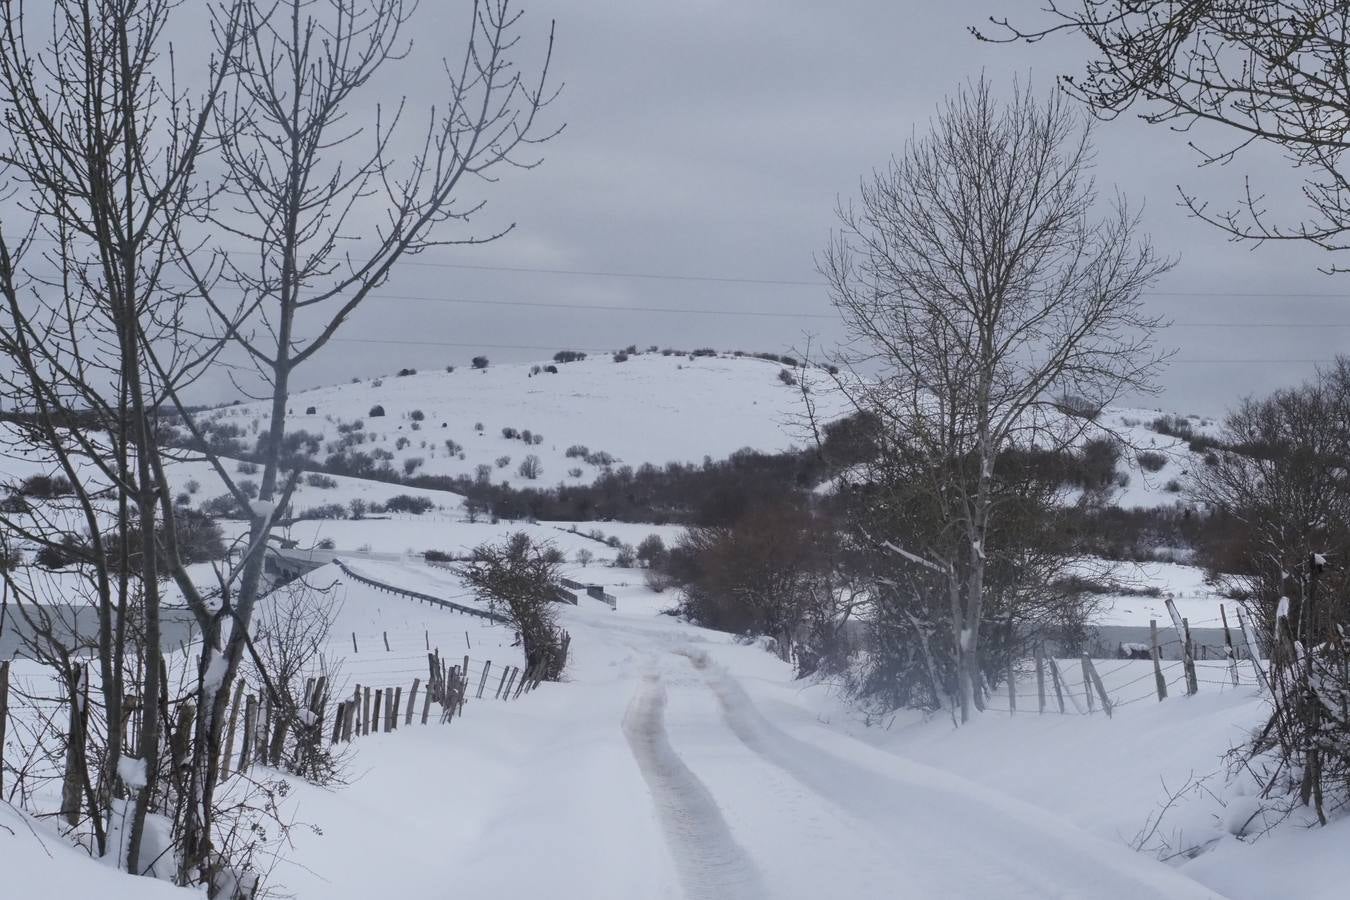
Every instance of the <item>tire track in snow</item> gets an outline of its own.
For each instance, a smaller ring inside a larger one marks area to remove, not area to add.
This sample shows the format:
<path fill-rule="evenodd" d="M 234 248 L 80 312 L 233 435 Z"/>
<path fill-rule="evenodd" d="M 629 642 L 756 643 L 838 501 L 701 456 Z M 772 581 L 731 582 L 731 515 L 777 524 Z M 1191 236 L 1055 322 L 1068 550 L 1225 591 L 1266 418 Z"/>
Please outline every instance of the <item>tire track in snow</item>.
<path fill-rule="evenodd" d="M 789 735 L 765 718 L 737 680 L 697 649 L 675 651 L 688 658 L 717 698 L 727 726 L 747 748 L 818 795 L 869 824 L 891 840 L 898 853 L 913 860 L 915 872 L 938 873 L 943 885 L 939 895 L 950 898 L 1063 898 L 1067 900 L 1222 899 L 1220 895 L 1187 878 L 1121 848 L 1104 843 L 1015 800 L 983 797 L 960 778 L 895 758 L 896 767 L 912 765 L 913 770 L 888 775 Z"/>
<path fill-rule="evenodd" d="M 762 900 L 767 897 L 759 872 L 732 835 L 713 796 L 681 759 L 669 742 L 664 722 L 667 691 L 657 675 L 645 675 L 622 720 L 624 734 L 653 799 L 667 845 L 673 857 L 683 892 L 687 900 Z"/>

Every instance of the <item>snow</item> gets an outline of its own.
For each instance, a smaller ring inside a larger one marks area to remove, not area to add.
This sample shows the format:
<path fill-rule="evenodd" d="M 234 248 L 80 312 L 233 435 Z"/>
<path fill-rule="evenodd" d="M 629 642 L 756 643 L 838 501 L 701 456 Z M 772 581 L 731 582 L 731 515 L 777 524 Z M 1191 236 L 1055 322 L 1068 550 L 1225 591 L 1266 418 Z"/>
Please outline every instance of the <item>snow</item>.
<path fill-rule="evenodd" d="M 158 880 L 131 876 L 90 857 L 86 852 L 71 845 L 65 838 L 54 831 L 54 820 L 38 820 L 23 814 L 8 804 L 0 804 L 0 867 L 6 897 L 42 900 L 49 898 L 96 898 L 103 900 L 185 900 L 201 895 L 174 887 Z"/>
<path fill-rule="evenodd" d="M 1246 662 L 1234 687 L 1226 661 L 1198 661 L 1200 694 L 1184 697 L 1179 662 L 1163 663 L 1170 697 L 1156 700 L 1151 661 L 1096 661 L 1114 716 L 1074 714 L 1085 689 L 1077 659 L 1060 662 L 1069 714 L 1037 713 L 1034 674 L 1020 673 L 1015 714 L 1003 694 L 972 724 L 955 729 L 949 717 L 900 712 L 879 724 L 845 701 L 829 682 L 796 682 L 789 667 L 762 648 L 664 616 L 675 597 L 651 593 L 639 570 L 613 568 L 615 549 L 587 535 L 593 528 L 631 545 L 654 533 L 671 543 L 679 528 L 617 523 L 468 523 L 456 495 L 338 477 L 336 488 L 300 487 L 295 507 L 408 494 L 432 497 L 437 509 L 422 516 L 298 522 L 285 535 L 305 547 L 330 538 L 354 573 L 468 606 L 478 602 L 453 570 L 424 564 L 418 554 L 431 548 L 457 554 L 519 530 L 554 543 L 571 559 L 588 549 L 596 562 L 565 571 L 618 597 L 617 611 L 587 597 L 557 612 L 573 639 L 567 677 L 510 702 L 470 699 L 463 719 L 362 737 L 346 749 L 346 785 L 322 788 L 291 780 L 280 795 L 286 817 L 301 823 L 272 861 L 269 888 L 301 898 L 417 897 L 702 898 L 941 897 L 1207 898 L 1342 897 L 1350 880 L 1350 819 L 1306 831 L 1298 817 L 1255 840 L 1276 819 L 1249 775 L 1229 772 L 1224 756 L 1263 722 L 1268 708 Z M 464 443 L 466 460 L 426 453 L 425 471 L 459 472 L 525 446 L 500 437 L 501 425 L 541 430 L 546 483 L 560 477 L 571 442 L 610 452 L 628 464 L 725 455 L 745 445 L 778 450 L 800 440 L 793 426 L 795 393 L 777 382 L 776 367 L 758 361 L 639 356 L 621 365 L 599 358 L 530 379 L 521 366 L 417 375 L 296 394 L 294 426 L 325 433 L 383 403 L 376 446 L 447 438 Z M 428 650 L 469 663 L 469 679 L 525 662 L 510 628 L 365 587 L 327 565 L 305 577 L 312 585 L 332 586 L 336 610 L 325 655 L 338 697 L 360 686 L 406 688 L 426 673 Z M 131 879 L 73 847 L 51 818 L 31 819 L 0 805 L 0 871 L 15 896 L 190 897 L 154 879 Z M 1116 567 L 1120 584 L 1158 587 L 1157 598 L 1126 590 L 1105 596 L 1099 625 L 1134 627 L 1169 621 L 1168 598 L 1195 629 L 1219 621 L 1219 596 L 1194 566 L 1153 563 Z M 1184 444 L 1146 430 L 1153 413 L 1107 412 L 1111 424 L 1172 455 L 1160 473 L 1132 477 L 1120 503 L 1173 502 L 1154 482 L 1181 477 L 1194 459 Z M 195 504 L 224 490 L 203 463 L 177 463 L 173 479 L 201 481 Z M 45 672 L 20 660 L 13 676 L 27 693 L 41 696 Z M 167 843 L 168 823 L 155 819 L 146 838 L 154 856 Z M 117 769 L 128 785 L 144 782 L 140 760 L 122 758 Z M 46 470 L 34 460 L 0 460 L 11 474 Z M 251 428 L 252 406 L 218 411 Z M 424 409 L 423 429 L 411 432 L 411 409 Z"/>
<path fill-rule="evenodd" d="M 575 572 L 619 597 L 617 612 L 595 601 L 556 608 L 573 641 L 567 677 L 512 702 L 470 699 L 464 718 L 360 738 L 349 749 L 347 783 L 333 790 L 292 781 L 283 800 L 285 816 L 314 827 L 294 829 L 271 874 L 270 886 L 303 899 L 441 895 L 582 898 L 864 898 L 906 893 L 940 897 L 1266 898 L 1275 885 L 1292 885 L 1289 896 L 1332 897 L 1350 875 L 1350 862 L 1328 841 L 1346 838 L 1344 821 L 1310 835 L 1288 827 L 1250 844 L 1250 831 L 1266 827 L 1256 788 L 1225 776 L 1223 754 L 1243 741 L 1266 709 L 1248 667 L 1234 688 L 1224 661 L 1199 662 L 1201 694 L 1184 697 L 1177 662 L 1165 664 L 1173 695 L 1157 702 L 1150 661 L 1099 661 L 1098 670 L 1116 704 L 1114 717 L 1035 713 L 1034 676 L 1023 672 L 1016 715 L 999 706 L 958 730 L 945 718 L 900 713 L 884 727 L 868 727 L 828 684 L 796 682 L 788 666 L 763 650 L 660 614 L 673 600 L 642 587 L 642 572 L 596 564 Z M 509 628 L 373 590 L 327 566 L 306 576 L 315 586 L 333 585 L 337 609 L 327 652 L 341 697 L 358 684 L 391 688 L 425 676 L 428 646 L 452 660 L 470 656 L 470 679 L 524 662 Z M 457 575 L 396 551 L 413 542 L 469 545 L 500 537 L 507 525 L 419 519 L 322 524 L 357 529 L 342 534 L 394 552 L 343 557 L 361 575 L 465 604 L 475 602 Z M 1206 790 L 1188 790 L 1142 853 L 1130 848 L 1168 793 L 1212 772 Z M 546 524 L 527 526 L 568 546 L 608 549 L 589 538 Z M 1071 711 L 1084 686 L 1075 660 L 1060 664 Z M 1169 847 L 1200 847 L 1199 856 L 1161 863 L 1163 839 Z M 65 883 L 31 858 L 23 861 L 42 883 Z M 107 869 L 101 895 L 117 898 L 122 877 Z M 14 843 L 0 830 L 0 864 L 9 869 Z M 649 532 L 603 524 L 626 540 Z M 63 854 L 82 858 L 53 835 Z M 1165 572 L 1192 577 L 1182 566 Z"/>
<path fill-rule="evenodd" d="M 405 459 L 422 458 L 418 474 L 473 476 L 477 464 L 493 466 L 493 480 L 526 483 L 516 470 L 528 453 L 541 458 L 543 485 L 592 481 L 604 468 L 565 454 L 573 444 L 614 456 L 617 466 L 702 461 L 706 455 L 719 460 L 744 447 L 768 452 L 806 445 L 812 440 L 800 391 L 779 381 L 780 365 L 749 357 L 689 357 L 641 353 L 618 365 L 607 354 L 557 366 L 558 374 L 531 375 L 530 364 L 493 365 L 485 370 L 428 371 L 402 377 L 388 376 L 304 391 L 291 395 L 287 429 L 321 435 L 325 445 L 338 439 L 337 425 L 362 420 L 366 439 L 352 450 L 392 452 L 391 465 L 401 473 Z M 827 375 L 813 370 L 803 373 L 822 417 L 831 419 L 846 409 Z M 267 416 L 267 401 L 221 407 L 213 417 L 244 427 L 249 442 Z M 506 426 L 544 437 L 538 445 L 502 436 Z M 462 448 L 463 460 L 446 447 L 447 438 Z M 386 409 L 382 418 L 368 415 L 376 404 Z M 511 456 L 508 466 L 497 468 L 497 458 Z M 317 459 L 329 454 L 322 446 Z M 415 410 L 426 418 L 414 421 Z M 581 477 L 568 474 L 579 467 Z"/>
<path fill-rule="evenodd" d="M 225 655 L 218 650 L 213 650 L 203 680 L 207 691 L 213 693 L 217 690 L 223 681 L 228 668 L 228 660 Z"/>
<path fill-rule="evenodd" d="M 138 790 L 146 785 L 145 761 L 141 759 L 121 756 L 118 761 L 117 768 L 118 776 L 127 787 L 133 790 Z"/>
<path fill-rule="evenodd" d="M 511 703 L 471 702 L 464 718 L 444 727 L 413 728 L 356 742 L 353 783 L 335 793 L 296 785 L 294 810 L 320 826 L 323 835 L 300 833 L 275 878 L 298 897 L 435 896 L 448 876 L 465 896 L 792 898 L 889 896 L 900 884 L 917 896 L 1216 897 L 1204 884 L 1125 846 L 1158 801 L 1158 777 L 1181 778 L 1199 763 L 1214 766 L 1261 704 L 1250 688 L 1210 687 L 1227 669 L 1201 666 L 1208 694 L 1161 703 L 1125 703 L 1116 717 L 988 715 L 966 729 L 920 718 L 892 731 L 862 727 L 828 686 L 795 683 L 787 666 L 761 649 L 656 614 L 671 601 L 634 585 L 636 572 L 595 567 L 621 599 L 617 613 L 597 604 L 558 608 L 573 641 L 568 677 Z M 482 653 L 499 659 L 510 637 L 494 626 L 346 584 L 339 635 L 359 620 L 388 630 L 396 659 L 423 646 L 498 641 Z M 447 597 L 462 587 L 453 573 L 410 562 L 360 560 L 362 575 Z M 1152 663 L 1102 664 L 1107 689 L 1128 700 Z M 382 645 L 372 653 L 363 647 L 343 663 L 384 660 Z M 1065 690 L 1083 689 L 1066 662 Z M 520 847 L 529 847 L 531 865 L 518 865 Z"/>

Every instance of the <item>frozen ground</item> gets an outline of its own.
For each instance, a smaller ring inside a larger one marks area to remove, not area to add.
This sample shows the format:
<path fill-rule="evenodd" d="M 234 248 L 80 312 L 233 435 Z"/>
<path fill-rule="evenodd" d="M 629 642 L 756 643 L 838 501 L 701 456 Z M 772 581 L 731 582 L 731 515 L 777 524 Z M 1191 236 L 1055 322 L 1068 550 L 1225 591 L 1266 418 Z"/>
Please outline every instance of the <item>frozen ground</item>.
<path fill-rule="evenodd" d="M 287 431 L 307 431 L 331 442 L 338 438 L 337 425 L 362 421 L 366 439 L 351 449 L 358 451 L 386 450 L 394 455 L 391 464 L 401 472 L 405 459 L 422 459 L 418 473 L 473 476 L 477 464 L 493 466 L 493 481 L 523 482 L 516 469 L 528 453 L 542 461 L 542 484 L 590 482 L 604 467 L 565 454 L 574 445 L 609 454 L 619 464 L 633 466 L 721 459 L 744 447 L 773 452 L 810 442 L 800 391 L 779 381 L 780 365 L 752 358 L 663 356 L 644 352 L 618 364 L 607 354 L 557 366 L 558 374 L 531 375 L 531 364 L 493 365 L 484 370 L 426 371 L 402 377 L 393 375 L 294 393 Z M 215 417 L 243 428 L 250 443 L 265 418 L 264 404 L 247 403 L 218 409 Z M 805 373 L 815 393 L 820 415 L 828 417 L 843 409 L 823 372 Z M 542 436 L 541 442 L 528 444 L 501 434 L 508 427 Z M 376 404 L 384 408 L 384 417 L 369 416 Z M 447 438 L 463 449 L 449 453 Z M 510 462 L 498 468 L 496 460 L 509 456 Z M 426 417 L 414 422 L 414 411 Z"/>
<path fill-rule="evenodd" d="M 1202 667 L 1203 691 L 1195 699 L 1179 696 L 1179 670 L 1168 668 L 1174 696 L 1157 704 L 1147 664 L 1099 664 L 1118 705 L 1115 717 L 1054 714 L 991 712 L 973 727 L 956 729 L 939 717 L 865 727 L 827 685 L 802 686 L 771 654 L 658 614 L 670 601 L 647 592 L 622 570 L 604 569 L 620 598 L 617 613 L 595 603 L 560 610 L 574 641 L 568 679 L 510 704 L 484 703 L 447 729 L 416 729 L 359 743 L 354 784 L 334 794 L 300 786 L 296 808 L 324 829 L 322 835 L 303 834 L 275 876 L 299 897 L 438 896 L 443 894 L 593 898 L 1043 897 L 1270 897 L 1269 883 L 1240 876 L 1247 867 L 1269 865 L 1276 841 L 1248 845 L 1227 834 L 1219 800 L 1187 803 L 1164 831 L 1169 840 L 1193 840 L 1211 851 L 1179 867 L 1128 847 L 1170 786 L 1222 768 L 1221 756 L 1261 714 L 1248 669 L 1235 689 L 1221 663 Z M 454 575 L 413 564 L 364 563 L 363 573 L 428 593 L 462 591 Z M 1309 897 L 1348 871 L 1339 863 L 1307 883 Z M 1081 704 L 1081 673 L 1064 661 L 1064 689 Z M 344 617 L 371 601 L 361 588 L 348 586 Z M 1027 677 L 1017 690 L 1034 698 L 1034 680 Z"/>
<path fill-rule="evenodd" d="M 1251 845 L 1232 835 L 1234 812 L 1251 808 L 1240 781 L 1226 778 L 1222 758 L 1263 715 L 1249 666 L 1235 688 L 1223 663 L 1202 664 L 1200 695 L 1182 697 L 1178 665 L 1166 668 L 1173 696 L 1156 702 L 1149 663 L 1098 661 L 1116 715 L 1081 715 L 1083 679 L 1076 661 L 1060 661 L 1068 712 L 1037 714 L 1034 676 L 1022 673 L 1015 716 L 1001 695 L 978 723 L 956 730 L 946 718 L 901 715 L 865 724 L 828 683 L 803 684 L 766 651 L 661 615 L 672 599 L 644 589 L 639 572 L 592 565 L 586 572 L 620 598 L 617 612 L 591 600 L 558 610 L 573 639 L 568 677 L 511 703 L 471 700 L 463 719 L 363 738 L 352 745 L 348 786 L 333 790 L 295 784 L 286 811 L 299 823 L 271 871 L 274 887 L 300 898 L 440 897 L 687 898 L 941 897 L 1201 898 L 1341 897 L 1350 862 L 1329 848 L 1346 837 L 1345 821 L 1311 834 L 1292 826 Z M 400 686 L 424 673 L 428 645 L 453 660 L 469 655 L 471 684 L 490 661 L 494 672 L 523 662 L 508 628 L 351 584 L 332 566 L 310 574 L 313 584 L 332 587 L 341 606 L 329 642 L 345 685 Z M 0 864 L 38 880 L 51 868 L 73 892 L 102 872 L 39 824 L 10 815 L 15 837 L 0 829 Z M 368 577 L 472 604 L 456 575 L 410 559 L 352 559 L 353 569 Z M 1170 791 L 1213 772 L 1202 788 L 1193 787 L 1136 853 L 1131 846 Z M 126 891 L 127 880 L 107 872 L 101 897 L 155 896 Z M 1184 846 L 1204 851 L 1166 864 L 1156 859 Z M 29 825 L 55 849 L 40 856 Z"/>

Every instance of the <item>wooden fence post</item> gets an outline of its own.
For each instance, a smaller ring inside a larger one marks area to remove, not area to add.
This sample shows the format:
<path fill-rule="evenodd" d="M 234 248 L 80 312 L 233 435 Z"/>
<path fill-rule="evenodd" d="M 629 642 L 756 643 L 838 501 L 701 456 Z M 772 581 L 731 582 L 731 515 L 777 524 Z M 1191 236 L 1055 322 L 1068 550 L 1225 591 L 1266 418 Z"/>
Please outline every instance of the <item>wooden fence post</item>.
<path fill-rule="evenodd" d="M 510 666 L 504 666 L 500 677 L 498 687 L 495 692 L 494 699 L 500 699 L 501 697 L 502 691 L 505 686 L 507 677 L 511 668 Z"/>
<path fill-rule="evenodd" d="M 1154 671 L 1156 692 L 1160 702 L 1167 698 L 1167 684 L 1162 671 L 1160 659 L 1160 650 L 1158 640 L 1156 619 L 1150 619 L 1150 650 Z"/>
<path fill-rule="evenodd" d="M 1184 667 L 1187 681 L 1187 691 L 1190 696 L 1198 693 L 1198 681 L 1195 664 L 1192 641 L 1187 617 L 1182 619 L 1184 635 L 1183 653 L 1185 663 Z"/>
<path fill-rule="evenodd" d="M 393 721 L 396 714 L 394 710 L 393 697 L 393 688 L 384 688 L 384 728 L 386 733 L 393 731 Z"/>
<path fill-rule="evenodd" d="M 1195 680 L 1195 673 L 1193 653 L 1187 620 L 1179 615 L 1172 597 L 1168 596 L 1165 601 L 1166 606 L 1172 621 L 1182 648 L 1183 667 L 1185 672 L 1188 696 L 1198 692 L 1198 685 Z"/>
<path fill-rule="evenodd" d="M 1008 660 L 1007 671 L 1007 682 L 1010 716 L 1016 712 L 1016 697 L 1015 666 L 1011 651 L 1010 649 Z"/>
<path fill-rule="evenodd" d="M 505 684 L 504 692 L 498 691 L 503 700 L 510 700 L 512 688 L 519 673 L 518 667 L 513 666 L 509 668 L 510 675 Z"/>
<path fill-rule="evenodd" d="M 1258 645 L 1251 631 L 1243 612 L 1239 606 L 1237 613 L 1240 629 L 1244 638 L 1252 665 L 1258 681 L 1263 690 L 1269 693 L 1269 687 L 1264 671 L 1261 666 Z"/>
<path fill-rule="evenodd" d="M 260 700 L 260 724 L 259 731 L 255 741 L 257 759 L 265 764 L 269 755 L 269 745 L 268 741 L 272 724 L 272 706 L 271 699 L 263 696 Z"/>
<path fill-rule="evenodd" d="M 353 630 L 352 635 L 353 650 L 354 654 L 359 653 L 357 642 L 356 634 Z"/>
<path fill-rule="evenodd" d="M 1062 715 L 1066 712 L 1061 681 L 1056 660 L 1052 654 L 1048 659 L 1051 674 L 1059 711 Z"/>
<path fill-rule="evenodd" d="M 347 702 L 343 701 L 336 706 L 330 743 L 335 745 L 341 740 L 342 728 Z"/>
<path fill-rule="evenodd" d="M 1043 645 L 1038 641 L 1034 649 L 1034 660 L 1036 672 L 1036 677 L 1038 701 L 1038 714 L 1043 714 L 1045 709 L 1046 703 L 1045 684 L 1043 666 Z"/>
<path fill-rule="evenodd" d="M 408 695 L 408 700 L 404 725 L 406 726 L 411 724 L 413 717 L 417 694 L 420 682 L 420 678 L 415 678 Z"/>
<path fill-rule="evenodd" d="M 361 735 L 370 735 L 370 728 L 373 721 L 371 717 L 371 687 L 368 685 L 364 687 L 361 726 Z"/>
<path fill-rule="evenodd" d="M 1083 653 L 1083 663 L 1086 672 L 1090 677 L 1092 685 L 1095 687 L 1103 708 L 1109 719 L 1112 715 L 1112 704 L 1105 690 L 1103 683 L 1087 653 Z"/>
<path fill-rule="evenodd" d="M 400 684 L 394 691 L 392 704 L 390 706 L 390 713 L 389 730 L 397 730 L 400 714 L 402 698 L 402 688 Z"/>
<path fill-rule="evenodd" d="M 1081 663 L 1083 679 L 1083 686 L 1086 700 L 1088 715 L 1092 714 L 1095 710 L 1090 672 L 1090 661 L 1088 653 L 1084 651 L 1081 656 Z"/>
<path fill-rule="evenodd" d="M 0 792 L 3 788 L 3 763 L 7 720 L 9 681 L 10 662 L 7 660 L 0 663 Z"/>
<path fill-rule="evenodd" d="M 425 694 L 421 717 L 421 724 L 426 725 L 428 722 L 430 709 L 433 699 L 432 692 L 429 685 Z"/>
<path fill-rule="evenodd" d="M 370 723 L 374 732 L 379 733 L 381 726 L 381 708 L 383 691 L 376 689 L 374 693 L 374 700 L 371 720 Z"/>
<path fill-rule="evenodd" d="M 257 704 L 255 695 L 249 694 L 246 700 L 246 707 L 243 738 L 236 768 L 238 772 L 245 772 L 250 766 L 257 721 Z"/>
<path fill-rule="evenodd" d="M 464 680 L 460 677 L 458 665 L 453 665 L 445 677 L 445 695 L 440 701 L 440 719 L 441 723 L 454 721 L 455 715 L 455 708 L 459 703 L 459 685 Z M 463 710 L 460 710 L 460 715 L 463 715 Z"/>
<path fill-rule="evenodd" d="M 475 699 L 481 699 L 490 672 L 491 660 L 487 660 L 484 665 L 476 692 Z"/>
<path fill-rule="evenodd" d="M 390 652 L 390 647 L 387 634 L 387 631 L 382 632 L 384 645 L 387 652 Z"/>
<path fill-rule="evenodd" d="M 1239 686 L 1239 679 L 1236 655 L 1227 619 L 1224 605 L 1220 603 L 1220 609 L 1224 632 L 1225 648 L 1225 654 L 1228 660 L 1231 680 L 1234 686 Z"/>
<path fill-rule="evenodd" d="M 221 749 L 219 765 L 219 780 L 222 782 L 229 777 L 232 752 L 235 739 L 237 724 L 244 687 L 242 679 L 237 682 L 227 726 L 225 743 Z M 0 738 L 3 733 L 3 723 L 0 723 Z M 0 740 L 0 748 L 3 748 L 3 740 Z"/>
<path fill-rule="evenodd" d="M 342 739 L 344 743 L 350 743 L 352 736 L 352 728 L 356 709 L 359 704 L 359 692 L 356 697 L 345 704 L 345 710 L 343 718 L 342 735 Z"/>
<path fill-rule="evenodd" d="M 429 676 L 427 684 L 428 696 L 434 696 L 438 697 L 440 692 L 438 684 L 439 678 L 439 674 L 438 651 L 434 654 L 428 651 L 427 655 L 429 670 Z"/>
<path fill-rule="evenodd" d="M 526 689 L 529 681 L 533 673 L 533 667 L 529 666 L 525 670 L 520 679 L 515 692 L 515 698 L 518 698 Z"/>
<path fill-rule="evenodd" d="M 73 681 L 69 698 L 70 712 L 67 739 L 65 771 L 62 792 L 62 815 L 71 827 L 78 825 L 82 803 L 82 788 L 83 784 L 82 761 L 85 749 L 85 734 L 87 722 L 87 706 L 88 674 L 86 665 L 76 664 L 69 673 Z M 152 659 L 147 665 L 156 664 Z"/>

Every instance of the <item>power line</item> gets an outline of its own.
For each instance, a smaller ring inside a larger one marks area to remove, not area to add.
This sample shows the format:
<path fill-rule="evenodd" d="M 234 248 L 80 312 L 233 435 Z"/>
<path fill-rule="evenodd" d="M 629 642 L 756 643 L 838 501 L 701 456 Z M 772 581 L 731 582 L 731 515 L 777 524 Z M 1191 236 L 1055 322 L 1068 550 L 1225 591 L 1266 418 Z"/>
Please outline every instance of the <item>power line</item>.
<path fill-rule="evenodd" d="M 622 313 L 646 313 L 817 319 L 839 319 L 838 313 L 789 312 L 773 310 L 712 309 L 703 307 L 653 306 L 630 306 L 607 304 L 518 300 L 498 300 L 394 294 L 372 294 L 368 299 L 420 302 L 574 310 L 589 310 Z M 1194 322 L 1171 322 L 1165 327 L 1200 328 L 1350 328 L 1350 322 L 1214 322 L 1198 321 Z"/>
<path fill-rule="evenodd" d="M 370 295 L 371 300 L 390 300 L 495 306 L 572 310 L 590 310 L 623 313 L 693 314 L 698 315 L 794 318 L 837 319 L 837 313 L 788 312 L 769 310 L 714 309 L 697 307 L 675 307 L 625 306 L 608 304 L 512 300 L 496 300 L 387 294 Z"/>
<path fill-rule="evenodd" d="M 548 268 L 519 266 L 500 266 L 477 264 L 435 262 L 419 260 L 404 260 L 399 264 L 411 266 L 503 272 L 591 277 L 624 278 L 671 281 L 683 281 L 782 286 L 828 287 L 828 282 L 809 280 L 780 279 L 714 275 L 700 275 L 677 273 L 629 272 Z"/>
<path fill-rule="evenodd" d="M 778 286 L 792 286 L 826 288 L 830 286 L 828 281 L 710 274 L 592 269 L 582 269 L 442 262 L 418 259 L 404 259 L 399 261 L 400 266 L 530 274 L 541 274 L 577 277 L 589 277 Z M 1271 299 L 1331 299 L 1350 300 L 1350 293 L 1281 291 L 1277 292 L 1210 290 L 1151 290 L 1142 292 L 1145 296 Z M 36 237 L 36 241 L 55 243 L 54 238 Z"/>

